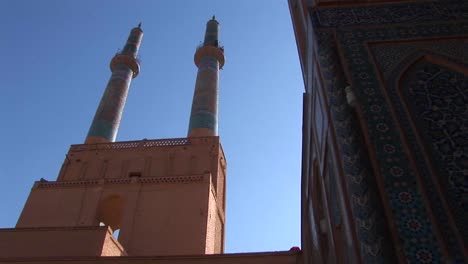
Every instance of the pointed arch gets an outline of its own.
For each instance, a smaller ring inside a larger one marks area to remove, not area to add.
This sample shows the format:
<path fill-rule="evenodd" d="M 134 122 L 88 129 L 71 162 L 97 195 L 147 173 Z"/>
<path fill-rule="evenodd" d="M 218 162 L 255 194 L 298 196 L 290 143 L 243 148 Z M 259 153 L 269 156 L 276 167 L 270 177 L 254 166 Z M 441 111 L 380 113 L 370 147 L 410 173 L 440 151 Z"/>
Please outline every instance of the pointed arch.
<path fill-rule="evenodd" d="M 99 224 L 103 224 L 110 227 L 114 232 L 120 229 L 121 227 L 124 210 L 124 200 L 121 196 L 117 195 L 109 195 L 100 201 L 97 211 L 97 221 Z"/>
<path fill-rule="evenodd" d="M 468 66 L 444 55 L 421 50 L 405 58 L 393 75 L 393 86 L 401 101 L 404 111 L 400 112 L 408 116 L 403 118 L 407 118 L 411 124 L 404 129 L 412 129 L 419 144 L 419 148 L 413 146 L 413 154 L 424 156 L 426 166 L 418 161 L 416 165 L 422 174 L 427 169 L 437 187 L 433 188 L 426 184 L 425 188 L 429 196 L 433 196 L 431 203 L 437 215 L 437 205 L 433 204 L 434 199 L 443 200 L 442 204 L 447 206 L 445 212 L 450 215 L 461 238 L 467 243 L 468 233 L 468 191 L 466 170 L 468 163 Z"/>

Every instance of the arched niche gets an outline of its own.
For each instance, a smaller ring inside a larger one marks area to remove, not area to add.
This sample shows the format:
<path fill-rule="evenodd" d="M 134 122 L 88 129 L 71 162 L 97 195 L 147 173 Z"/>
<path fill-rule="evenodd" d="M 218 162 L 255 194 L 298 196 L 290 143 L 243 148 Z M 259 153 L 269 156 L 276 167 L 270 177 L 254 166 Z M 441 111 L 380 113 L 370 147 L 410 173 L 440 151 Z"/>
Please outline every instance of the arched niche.
<path fill-rule="evenodd" d="M 98 207 L 97 214 L 97 222 L 101 225 L 109 226 L 113 232 L 120 230 L 121 226 L 124 209 L 124 201 L 122 197 L 118 195 L 110 195 L 101 200 Z"/>
<path fill-rule="evenodd" d="M 440 199 L 445 200 L 444 204 L 448 204 L 448 212 L 452 217 L 460 235 L 466 243 L 468 236 L 468 68 L 464 65 L 458 64 L 453 60 L 432 54 L 422 53 L 412 55 L 408 58 L 406 66 L 401 68 L 396 86 L 397 92 L 402 100 L 407 114 L 413 125 L 416 135 L 422 146 L 435 182 L 440 186 Z"/>

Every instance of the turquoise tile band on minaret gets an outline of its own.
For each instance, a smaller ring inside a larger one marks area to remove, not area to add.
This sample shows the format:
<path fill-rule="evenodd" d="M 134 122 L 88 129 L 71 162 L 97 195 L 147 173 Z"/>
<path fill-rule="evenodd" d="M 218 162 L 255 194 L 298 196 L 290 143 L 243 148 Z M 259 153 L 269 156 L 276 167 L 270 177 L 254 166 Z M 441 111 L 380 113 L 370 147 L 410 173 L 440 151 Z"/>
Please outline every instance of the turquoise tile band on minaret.
<path fill-rule="evenodd" d="M 219 24 L 214 17 L 207 22 L 204 41 L 202 45 L 196 51 L 194 59 L 198 69 L 191 111 L 188 134 L 189 137 L 206 136 L 216 136 L 218 132 L 218 108 L 219 86 L 219 70 L 223 67 L 225 59 L 224 56 L 224 49 L 219 44 L 218 36 L 219 34 Z"/>
<path fill-rule="evenodd" d="M 137 55 L 141 42 L 143 36 L 143 32 L 140 26 L 133 28 L 122 51 L 116 54 L 111 61 L 110 66 L 112 73 L 95 115 L 87 136 L 85 143 L 88 144 L 110 142 L 114 142 L 116 138 L 127 96 L 132 78 L 134 78 L 138 75 L 140 68 Z"/>

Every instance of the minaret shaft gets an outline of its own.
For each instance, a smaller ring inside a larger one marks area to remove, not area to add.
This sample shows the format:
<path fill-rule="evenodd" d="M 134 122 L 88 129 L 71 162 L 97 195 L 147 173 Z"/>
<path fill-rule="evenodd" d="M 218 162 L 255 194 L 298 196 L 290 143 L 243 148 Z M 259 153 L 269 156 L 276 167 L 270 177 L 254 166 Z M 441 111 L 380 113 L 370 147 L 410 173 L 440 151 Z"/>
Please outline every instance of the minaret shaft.
<path fill-rule="evenodd" d="M 217 135 L 218 125 L 218 104 L 219 82 L 219 63 L 214 57 L 205 56 L 200 61 L 198 65 L 199 68 L 196 81 L 189 127 L 189 136 L 212 136 Z"/>
<path fill-rule="evenodd" d="M 139 72 L 140 67 L 137 58 L 136 58 L 143 35 L 141 28 L 137 27 L 132 30 L 126 44 L 121 52 L 115 55 L 112 60 L 110 66 L 112 73 L 95 115 L 87 136 L 85 143 L 88 144 L 110 142 L 114 142 L 116 138 L 127 96 L 132 78 L 136 77 Z"/>
<path fill-rule="evenodd" d="M 104 93 L 89 131 L 86 143 L 113 142 L 115 141 L 123 111 L 127 97 L 133 73 L 129 67 L 124 65 L 118 65 L 114 70 Z"/>
<path fill-rule="evenodd" d="M 224 64 L 224 52 L 223 48 L 219 47 L 218 36 L 219 28 L 219 24 L 214 18 L 207 22 L 204 42 L 202 46 L 197 49 L 194 60 L 198 68 L 190 119 L 188 135 L 189 137 L 212 136 L 216 136 L 218 132 L 218 108 L 219 86 L 219 71 Z"/>

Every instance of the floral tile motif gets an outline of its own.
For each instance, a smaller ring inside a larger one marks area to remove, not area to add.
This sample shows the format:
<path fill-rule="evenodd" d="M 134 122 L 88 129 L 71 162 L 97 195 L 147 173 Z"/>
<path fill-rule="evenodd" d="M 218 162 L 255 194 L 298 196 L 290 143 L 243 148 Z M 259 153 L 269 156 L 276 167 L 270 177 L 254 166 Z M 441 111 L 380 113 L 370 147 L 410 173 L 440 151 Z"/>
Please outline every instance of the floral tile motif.
<path fill-rule="evenodd" d="M 363 152 L 362 143 L 359 137 L 357 121 L 346 101 L 346 96 L 344 90 L 346 84 L 343 73 L 337 64 L 338 56 L 334 42 L 333 35 L 326 32 L 317 32 L 317 39 L 325 45 L 320 45 L 318 52 L 321 68 L 321 72 L 332 114 L 335 131 L 343 160 L 347 188 L 351 196 L 351 208 L 355 221 L 355 226 L 356 232 L 359 238 L 359 246 L 362 258 L 365 263 L 395 263 L 395 257 L 393 252 L 387 227 L 388 225 L 378 195 L 375 181 L 375 177 L 372 172 L 367 154 Z"/>
<path fill-rule="evenodd" d="M 320 36 L 326 34 L 333 35 L 336 31 L 338 47 L 342 52 L 347 72 L 358 101 L 362 108 L 363 117 L 369 129 L 367 132 L 370 140 L 385 193 L 385 197 L 393 218 L 388 220 L 394 223 L 402 252 L 408 263 L 442 263 L 444 259 L 442 242 L 434 235 L 435 227 L 431 217 L 430 210 L 424 201 L 425 197 L 418 183 L 415 169 L 411 165 L 403 146 L 403 140 L 398 129 L 399 124 L 393 119 L 390 111 L 391 107 L 385 99 L 385 92 L 379 79 L 379 74 L 373 61 L 368 43 L 373 42 L 408 40 L 422 40 L 437 37 L 452 37 L 468 36 L 468 1 L 452 1 L 441 3 L 436 2 L 413 4 L 380 5 L 359 7 L 327 8 L 314 11 L 311 18 L 315 27 L 318 41 L 318 52 L 323 54 L 319 59 L 323 77 L 333 80 L 335 72 L 328 69 L 339 66 L 337 57 L 335 62 L 331 62 L 327 52 L 322 51 L 329 49 L 334 40 L 322 41 Z M 463 246 L 453 240 L 447 241 L 450 253 L 456 263 L 463 263 Z M 387 61 L 380 65 L 384 69 L 386 78 L 403 57 L 398 55 L 391 61 Z M 402 45 L 400 49 L 394 48 L 397 52 L 408 53 L 414 52 L 414 47 Z M 343 80 L 339 83 L 332 81 L 332 85 L 344 88 L 347 82 Z M 440 220 L 444 218 L 444 211 L 436 212 Z M 334 115 L 334 122 L 341 122 L 338 115 Z M 443 238 L 452 237 L 448 229 Z M 382 59 L 390 54 L 380 54 Z M 461 52 L 456 46 L 454 52 Z M 414 154 L 424 151 L 419 149 Z M 442 43 L 439 50 L 444 48 Z"/>
<path fill-rule="evenodd" d="M 439 2 L 410 3 L 387 5 L 381 5 L 354 7 L 328 8 L 319 9 L 313 12 L 312 19 L 315 26 L 325 28 L 350 27 L 361 26 L 365 25 L 372 26 L 382 24 L 413 23 L 468 19 L 468 3 L 465 1 L 443 1 Z"/>
<path fill-rule="evenodd" d="M 462 239 L 468 238 L 467 229 L 468 210 L 467 185 L 465 181 L 464 170 L 468 165 L 461 164 L 468 158 L 468 130 L 466 108 L 468 104 L 465 100 L 468 96 L 468 78 L 462 74 L 442 66 L 428 62 L 423 56 L 427 55 L 442 56 L 428 51 L 414 53 L 399 65 L 386 81 L 387 91 L 391 100 L 400 124 L 404 130 L 418 170 L 422 177 L 435 218 L 443 231 L 442 235 L 447 243 L 450 254 L 458 257 L 462 262 L 460 249 L 464 247 L 456 240 L 455 232 L 461 233 Z M 453 229 L 449 222 L 447 210 L 451 211 L 455 219 L 458 231 Z M 426 153 L 422 153 L 422 148 L 416 137 L 417 133 L 425 142 Z M 432 175 L 430 166 L 436 167 L 438 171 L 436 175 Z M 416 121 L 417 131 L 413 129 L 410 119 Z M 442 198 L 437 190 L 436 185 L 441 185 Z M 449 209 L 443 205 L 442 200 L 447 200 L 449 204 Z M 430 162 L 425 158 L 427 154 L 432 157 Z M 407 116 L 405 108 L 410 111 L 411 117 Z M 412 65 L 408 71 L 406 71 L 408 65 Z"/>
<path fill-rule="evenodd" d="M 457 36 L 463 34 L 468 34 L 468 23 L 458 23 L 420 24 L 404 26 L 400 25 L 392 27 L 348 29 L 338 30 L 338 37 L 357 97 L 363 109 L 363 114 L 369 128 L 369 134 L 378 162 L 380 172 L 384 185 L 387 198 L 394 215 L 393 221 L 396 225 L 406 257 L 412 262 L 422 262 L 421 256 L 435 262 L 442 260 L 442 250 L 437 239 L 434 235 L 435 231 L 428 210 L 424 205 L 423 196 L 416 180 L 415 172 L 405 157 L 405 152 L 400 143 L 396 146 L 393 142 L 401 142 L 401 138 L 397 129 L 398 124 L 393 121 L 378 78 L 378 74 L 367 51 L 367 42 L 405 39 L 428 38 L 436 36 Z M 408 215 L 412 216 L 412 222 L 416 221 L 426 228 L 414 232 L 408 228 Z M 409 193 L 414 202 L 402 204 L 400 199 L 394 199 L 402 193 Z M 459 247 L 456 255 L 458 259 L 462 258 L 462 251 Z M 431 257 L 427 258 L 428 255 L 421 252 L 431 252 Z M 387 151 L 394 147 L 393 154 Z M 439 32 L 433 35 L 429 32 Z M 377 110 L 380 114 L 375 116 Z"/>
<path fill-rule="evenodd" d="M 401 59 L 419 51 L 427 51 L 440 54 L 443 54 L 447 57 L 455 59 L 459 62 L 460 58 L 463 64 L 468 65 L 468 46 L 466 42 L 468 40 L 459 39 L 454 40 L 432 41 L 428 42 L 394 43 L 390 45 L 381 44 L 373 45 L 369 45 L 376 62 L 385 78 L 388 78 L 393 71 L 400 66 Z"/>

